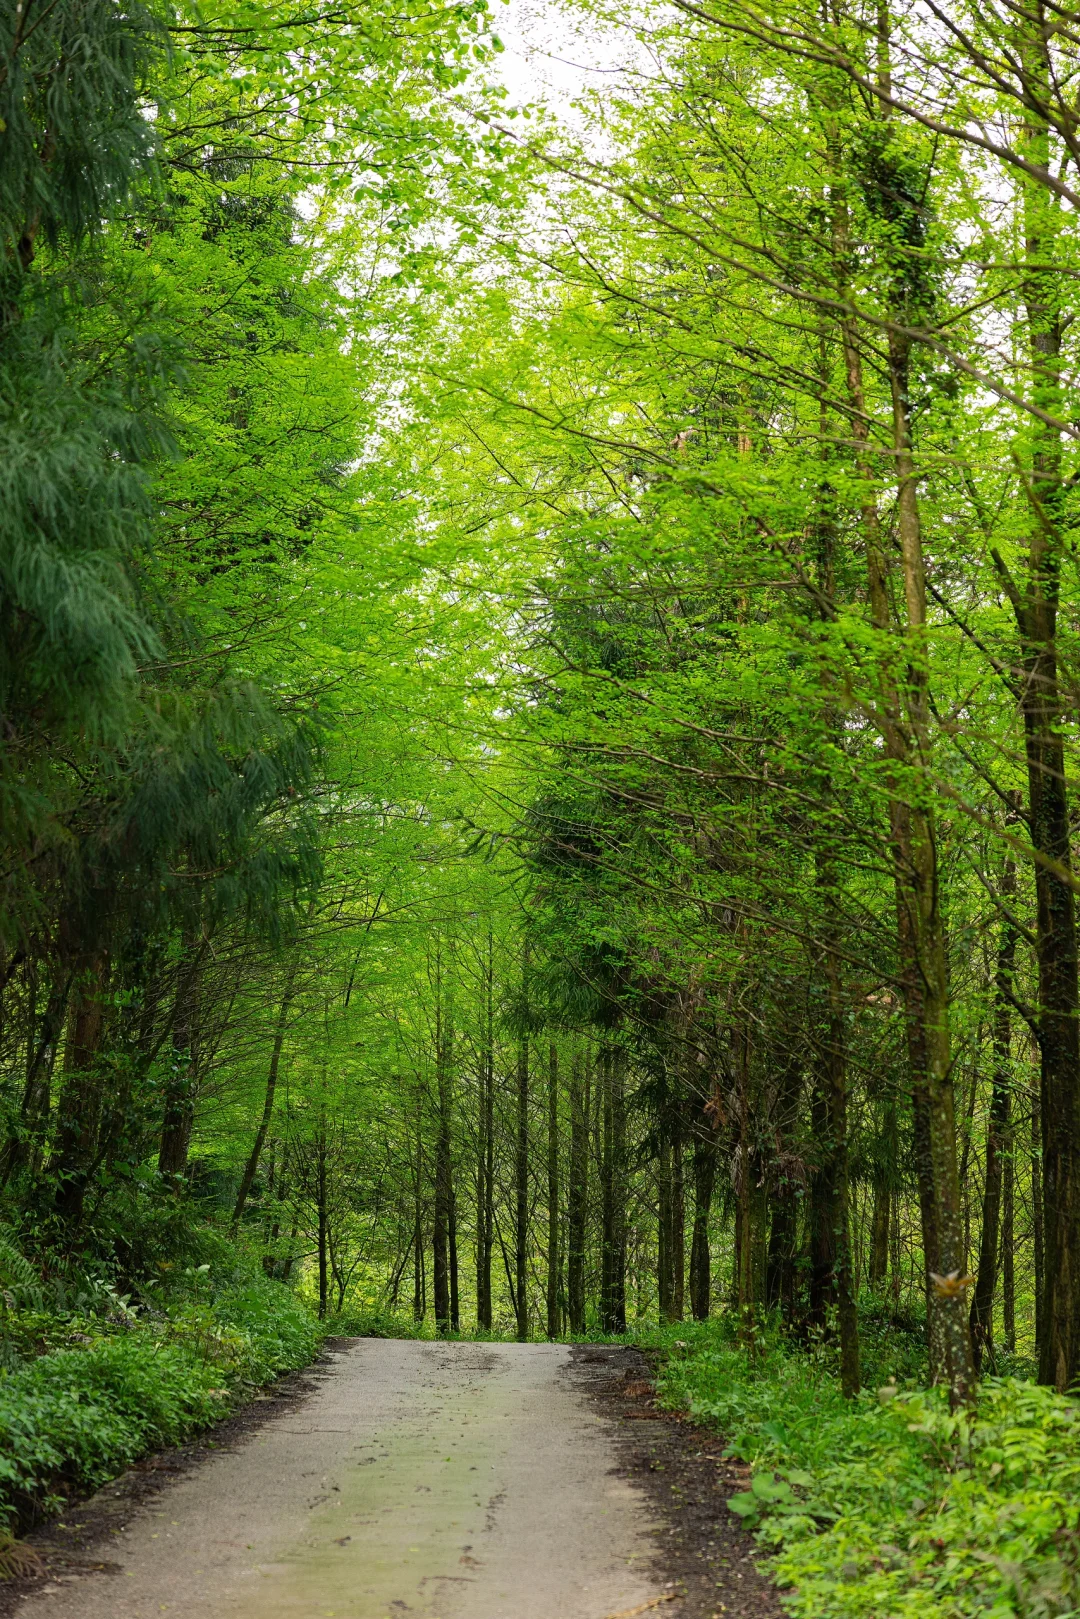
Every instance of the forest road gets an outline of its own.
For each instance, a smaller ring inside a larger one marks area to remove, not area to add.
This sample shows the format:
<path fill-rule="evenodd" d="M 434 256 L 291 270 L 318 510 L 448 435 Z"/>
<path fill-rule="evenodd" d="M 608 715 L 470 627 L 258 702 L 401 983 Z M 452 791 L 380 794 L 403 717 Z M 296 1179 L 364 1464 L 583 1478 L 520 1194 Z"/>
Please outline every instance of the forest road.
<path fill-rule="evenodd" d="M 574 1384 L 569 1350 L 559 1345 L 439 1343 L 364 1339 L 349 1343 L 310 1397 L 266 1422 L 234 1449 L 217 1452 L 136 1510 L 109 1550 L 109 1572 L 88 1573 L 38 1588 L 18 1609 L 19 1619 L 394 1619 L 603 1619 L 663 1598 L 650 1566 L 654 1525 L 643 1495 L 618 1476 L 614 1439 Z"/>

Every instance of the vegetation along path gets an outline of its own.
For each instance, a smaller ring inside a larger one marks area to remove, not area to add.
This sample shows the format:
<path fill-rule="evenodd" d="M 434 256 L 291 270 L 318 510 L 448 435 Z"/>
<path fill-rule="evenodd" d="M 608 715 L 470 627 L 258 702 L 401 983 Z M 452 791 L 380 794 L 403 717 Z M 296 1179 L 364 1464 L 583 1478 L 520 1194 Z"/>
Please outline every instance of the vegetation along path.
<path fill-rule="evenodd" d="M 598 1619 L 638 1612 L 684 1612 L 684 1582 L 672 1579 L 657 1551 L 667 1532 L 642 1488 L 628 1479 L 612 1410 L 587 1399 L 600 1360 L 607 1383 L 627 1351 L 588 1353 L 575 1364 L 573 1352 L 560 1345 L 405 1342 L 367 1339 L 346 1344 L 311 1397 L 286 1407 L 234 1448 L 224 1449 L 134 1510 L 104 1560 L 87 1559 L 85 1573 L 40 1585 L 17 1610 L 24 1619 L 157 1619 L 163 1612 L 191 1619 L 371 1619 L 410 1614 L 467 1619 Z"/>

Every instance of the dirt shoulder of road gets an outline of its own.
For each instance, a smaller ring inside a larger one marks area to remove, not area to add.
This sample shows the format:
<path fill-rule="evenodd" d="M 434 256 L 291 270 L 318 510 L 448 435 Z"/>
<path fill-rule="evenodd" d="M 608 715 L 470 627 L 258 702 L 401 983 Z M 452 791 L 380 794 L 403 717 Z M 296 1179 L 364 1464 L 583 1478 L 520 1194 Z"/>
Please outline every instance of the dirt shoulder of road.
<path fill-rule="evenodd" d="M 39 1564 L 35 1572 L 25 1577 L 0 1581 L 0 1619 L 12 1619 L 24 1598 L 46 1581 L 64 1583 L 90 1571 L 109 1572 L 116 1567 L 110 1554 L 132 1516 L 175 1480 L 216 1454 L 242 1444 L 271 1418 L 303 1404 L 329 1374 L 334 1350 L 346 1348 L 357 1340 L 327 1338 L 316 1361 L 261 1390 L 228 1417 L 179 1446 L 147 1455 L 88 1499 L 74 1498 L 59 1516 L 35 1529 L 20 1543 Z"/>
<path fill-rule="evenodd" d="M 755 1543 L 726 1504 L 728 1496 L 746 1488 L 750 1470 L 724 1456 L 724 1439 L 676 1413 L 659 1409 L 655 1404 L 653 1372 L 638 1349 L 614 1345 L 579 1345 L 573 1349 L 571 1374 L 612 1427 L 620 1457 L 619 1474 L 642 1487 L 657 1518 L 653 1577 L 671 1593 L 670 1605 L 657 1606 L 657 1614 L 670 1613 L 672 1619 L 784 1619 L 785 1613 L 777 1589 L 756 1564 Z"/>

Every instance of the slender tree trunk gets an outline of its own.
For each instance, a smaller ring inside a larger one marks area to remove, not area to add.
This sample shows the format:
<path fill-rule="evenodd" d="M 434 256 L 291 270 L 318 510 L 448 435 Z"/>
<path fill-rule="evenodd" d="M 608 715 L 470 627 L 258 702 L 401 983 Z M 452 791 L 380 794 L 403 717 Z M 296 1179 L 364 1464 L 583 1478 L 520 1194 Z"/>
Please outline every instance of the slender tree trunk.
<path fill-rule="evenodd" d="M 432 1274 L 434 1312 L 437 1332 L 444 1333 L 449 1330 L 451 1311 L 450 1288 L 449 1235 L 451 1191 L 449 1163 L 449 1150 L 440 1119 L 440 1127 L 436 1145 L 434 1195 Z"/>
<path fill-rule="evenodd" d="M 484 990 L 484 1045 L 480 1066 L 480 1110 L 477 1164 L 477 1227 L 476 1250 L 477 1272 L 477 1322 L 481 1330 L 492 1331 L 492 1302 L 491 1277 L 494 1207 L 494 983 L 493 938 L 489 929 Z"/>
<path fill-rule="evenodd" d="M 558 1338 L 560 1322 L 559 1178 L 558 1078 L 559 1074 L 557 1045 L 552 1041 L 549 1050 L 547 1169 L 548 1220 L 546 1314 L 548 1339 Z"/>
<path fill-rule="evenodd" d="M 1021 643 L 1022 685 L 1029 794 L 1029 834 L 1038 858 L 1035 863 L 1037 954 L 1038 958 L 1044 1262 L 1039 1343 L 1039 1380 L 1064 1391 L 1080 1378 L 1080 1042 L 1077 945 L 1068 798 L 1056 636 L 1066 519 L 1060 431 L 1044 421 L 1032 422 L 1028 498 L 1031 509 L 1023 589 L 1013 583 L 999 555 L 993 554 L 1015 610 Z M 1024 156 L 1034 169 L 1021 180 L 1028 272 L 1024 290 L 1033 403 L 1059 421 L 1069 411 L 1062 392 L 1062 326 L 1060 276 L 1053 268 L 1061 225 L 1060 210 L 1040 176 L 1049 173 L 1051 148 L 1048 126 L 1028 110 L 1023 141 Z M 1039 97 L 1053 97 L 1056 81 L 1047 46 L 1053 26 L 1040 0 L 1020 20 L 1025 74 Z"/>
<path fill-rule="evenodd" d="M 1001 1258 L 1002 1282 L 1002 1318 L 1004 1347 L 1007 1354 L 1014 1355 L 1016 1350 L 1014 1226 L 1015 1220 L 1015 1132 L 1011 1118 L 1005 1143 L 1002 1184 Z"/>
<path fill-rule="evenodd" d="M 658 1224 L 657 1277 L 658 1311 L 661 1323 L 674 1320 L 673 1301 L 673 1284 L 671 1250 L 672 1244 L 672 1205 L 671 1154 L 666 1118 L 661 1120 L 657 1167 Z"/>
<path fill-rule="evenodd" d="M 1044 1210 L 1043 1163 L 1043 1140 L 1040 1099 L 1034 1097 L 1032 1104 L 1030 1143 L 1030 1177 L 1032 1205 L 1036 1356 L 1040 1363 L 1046 1340 L 1046 1256 Z"/>
<path fill-rule="evenodd" d="M 260 1159 L 273 1114 L 280 1063 L 287 1028 L 288 1016 L 293 999 L 297 967 L 295 962 L 287 975 L 275 1029 L 262 1112 L 254 1141 L 244 1169 L 234 1206 L 232 1221 L 233 1233 L 237 1230 L 258 1171 Z"/>
<path fill-rule="evenodd" d="M 515 1301 L 517 1337 L 520 1342 L 528 1339 L 527 1255 L 528 1233 L 528 1165 L 529 1049 L 527 1036 L 522 1034 L 518 1050 L 517 1077 L 517 1105 L 515 1171 Z"/>
<path fill-rule="evenodd" d="M 415 1108 L 415 1140 L 416 1152 L 414 1174 L 413 1246 L 413 1320 L 418 1324 L 424 1321 L 426 1314 L 426 1291 L 423 1188 L 425 1171 L 423 1137 L 423 1095 L 418 1079 Z"/>
<path fill-rule="evenodd" d="M 450 1328 L 455 1334 L 460 1331 L 459 1257 L 458 1251 L 456 1205 L 456 1192 L 451 1179 L 448 1216 L 449 1289 L 450 1297 Z"/>
<path fill-rule="evenodd" d="M 938 877 L 936 829 L 932 805 L 920 787 L 920 777 L 931 761 L 926 589 L 916 468 L 912 448 L 908 386 L 910 343 L 901 330 L 907 312 L 901 307 L 887 344 L 892 413 L 892 454 L 897 477 L 897 509 L 906 628 L 902 638 L 907 660 L 902 703 L 890 656 L 882 657 L 879 702 L 886 757 L 895 763 L 890 814 L 898 919 L 898 940 L 906 1017 L 927 1296 L 931 1374 L 947 1378 L 954 1404 L 969 1402 L 975 1378 L 964 1293 L 962 1209 L 956 1157 L 956 1133 L 951 1068 L 947 966 Z M 858 337 L 854 320 L 840 320 L 857 468 L 867 493 L 862 503 L 872 623 L 882 635 L 895 638 L 888 589 L 888 567 L 881 537 Z M 838 286 L 846 301 L 850 251 L 842 160 L 837 146 L 832 163 L 834 190 L 833 227 Z M 879 10 L 880 71 L 888 75 L 888 14 L 884 5 Z"/>
<path fill-rule="evenodd" d="M 319 1319 L 325 1319 L 328 1311 L 329 1291 L 329 1259 L 328 1152 L 325 1117 L 320 1123 L 317 1147 L 316 1186 L 317 1216 L 317 1250 L 319 1297 L 318 1311 Z"/>
<path fill-rule="evenodd" d="M 6 1185 L 11 1175 L 26 1165 L 40 1164 L 47 1132 L 52 1074 L 73 982 L 73 974 L 62 967 L 54 972 L 44 1012 L 38 1025 L 33 1008 L 37 980 L 33 980 L 31 1013 L 28 1022 L 25 1076 L 18 1129 L 9 1137 L 0 1171 L 0 1188 Z"/>
<path fill-rule="evenodd" d="M 693 1318 L 700 1321 L 708 1319 L 711 1306 L 710 1214 L 716 1177 L 717 1147 L 715 1130 L 702 1114 L 694 1136 L 693 1158 L 694 1210 L 690 1263 L 690 1299 Z"/>
<path fill-rule="evenodd" d="M 839 1332 L 841 1388 L 846 1397 L 855 1398 L 860 1388 L 860 1358 L 850 1239 L 849 1210 L 849 1175 L 847 1133 L 847 1066 L 844 1011 L 840 958 L 834 943 L 838 929 L 831 915 L 827 928 L 828 939 L 823 962 L 827 991 L 827 1012 L 824 1047 L 824 1080 L 830 1200 L 829 1207 L 832 1226 L 831 1247 L 834 1266 L 834 1288 Z"/>
<path fill-rule="evenodd" d="M 572 1068 L 570 1099 L 571 1131 L 568 1200 L 567 1274 L 569 1327 L 572 1334 L 579 1336 L 585 1332 L 585 1272 L 588 1198 L 588 1149 L 591 1075 L 590 1054 L 586 1051 L 584 1061 L 576 1054 Z"/>
<path fill-rule="evenodd" d="M 817 1160 L 811 1175 L 808 1213 L 810 1270 L 808 1324 L 818 1334 L 823 1334 L 827 1327 L 829 1308 L 835 1297 L 835 1190 L 833 1185 L 831 1155 L 828 1149 L 828 1106 L 827 1077 L 819 1060 L 811 1099 L 810 1122 Z"/>
<path fill-rule="evenodd" d="M 454 1327 L 454 1293 L 456 1289 L 455 1270 L 457 1265 L 452 1155 L 452 1067 L 453 1033 L 448 1009 L 444 1003 L 441 953 L 436 966 L 436 1006 L 435 1053 L 438 1130 L 436 1144 L 433 1238 L 433 1299 L 437 1332 L 444 1333 Z"/>
<path fill-rule="evenodd" d="M 978 1272 L 971 1305 L 971 1334 L 976 1373 L 981 1373 L 985 1359 L 993 1366 L 993 1308 L 996 1289 L 1000 1217 L 1004 1159 L 1008 1151 L 1012 1088 L 1011 1055 L 1011 1004 L 1017 936 L 1013 922 L 1007 916 L 1002 920 L 996 967 L 993 1030 L 993 1066 L 992 1091 L 986 1140 L 985 1167 Z M 1016 892 L 1016 865 L 1010 853 L 1006 856 L 1001 884 L 1002 897 L 1011 905 Z"/>
<path fill-rule="evenodd" d="M 801 1099 L 803 1086 L 803 1073 L 800 1061 L 790 1053 L 785 1053 L 782 1062 L 776 1105 L 776 1126 L 779 1144 L 787 1161 L 782 1161 L 770 1187 L 770 1213 L 765 1292 L 766 1307 L 781 1310 L 785 1322 L 792 1323 L 796 1309 L 797 1275 L 798 1209 L 802 1196 L 801 1178 L 791 1165 L 799 1148 Z"/>
<path fill-rule="evenodd" d="M 750 1040 L 748 1027 L 743 1023 L 736 1032 L 736 1162 L 735 1295 L 739 1318 L 740 1340 L 751 1354 L 757 1350 L 757 1319 L 754 1274 L 753 1182 L 750 1087 Z"/>
<path fill-rule="evenodd" d="M 75 997 L 71 1010 L 65 1051 L 63 1080 L 58 1103 L 58 1124 L 50 1170 L 57 1182 L 55 1205 L 59 1216 L 74 1229 L 81 1221 L 89 1171 L 94 1159 L 100 1110 L 103 1078 L 99 1067 L 104 1020 L 104 1000 L 108 967 L 106 954 L 103 949 L 92 955 L 75 975 Z"/>
<path fill-rule="evenodd" d="M 601 1301 L 601 1328 L 605 1333 L 617 1334 L 625 1332 L 626 1200 L 625 1167 L 625 1086 L 622 1049 L 612 1042 L 605 1047 L 602 1056 L 603 1115 Z"/>
<path fill-rule="evenodd" d="M 192 936 L 185 940 L 184 957 L 179 970 L 172 1026 L 172 1059 L 165 1088 L 164 1111 L 158 1159 L 158 1171 L 175 1190 L 179 1191 L 186 1173 L 194 1115 L 198 1065 L 198 990 L 201 966 L 208 945 Z"/>
<path fill-rule="evenodd" d="M 868 1281 L 875 1293 L 884 1287 L 888 1274 L 889 1234 L 891 1199 L 890 1186 L 879 1168 L 874 1176 L 869 1267 Z"/>
<path fill-rule="evenodd" d="M 672 1320 L 677 1322 L 683 1320 L 685 1304 L 685 1213 L 684 1146 L 682 1132 L 681 1106 L 674 1117 L 671 1141 L 671 1236 L 670 1241 L 672 1284 Z"/>
<path fill-rule="evenodd" d="M 601 1237 L 601 1328 L 605 1333 L 616 1334 L 625 1331 L 625 1100 L 621 1050 L 610 1041 L 602 1050 L 600 1080 L 602 1092 Z"/>
<path fill-rule="evenodd" d="M 908 840 L 898 852 L 902 877 L 902 906 L 907 912 L 920 983 L 911 1011 L 922 1021 L 920 1044 L 925 1047 L 926 1067 L 912 1076 L 916 1112 L 924 1112 L 934 1217 L 926 1238 L 937 1246 L 938 1267 L 930 1269 L 930 1305 L 940 1324 L 952 1404 L 967 1404 L 973 1396 L 974 1368 L 964 1289 L 966 1282 L 950 1042 L 947 958 L 939 879 L 936 827 L 932 805 L 912 779 L 907 821 Z M 930 764 L 932 731 L 929 690 L 926 587 L 916 469 L 911 440 L 909 394 L 909 345 L 895 329 L 889 335 L 889 372 L 893 411 L 893 451 L 898 481 L 897 512 L 911 656 L 906 679 L 908 718 L 915 764 L 920 771 Z"/>
<path fill-rule="evenodd" d="M 612 1285 L 612 1313 L 615 1333 L 623 1334 L 627 1331 L 626 1312 L 627 1218 L 628 1188 L 626 1125 L 626 1088 L 625 1053 L 619 1045 L 613 1049 L 612 1068 L 613 1160 L 614 1212 L 613 1224 L 614 1258 Z"/>

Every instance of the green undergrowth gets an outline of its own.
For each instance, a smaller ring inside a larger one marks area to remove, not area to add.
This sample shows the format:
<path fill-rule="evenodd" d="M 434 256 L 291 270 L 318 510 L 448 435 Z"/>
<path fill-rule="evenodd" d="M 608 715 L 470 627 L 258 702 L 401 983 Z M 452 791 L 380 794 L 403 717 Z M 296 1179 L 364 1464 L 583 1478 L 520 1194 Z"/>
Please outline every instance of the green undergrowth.
<path fill-rule="evenodd" d="M 59 1509 L 67 1497 L 99 1486 L 149 1450 L 178 1442 L 219 1420 L 256 1388 L 311 1361 L 324 1331 L 305 1307 L 283 1286 L 254 1274 L 215 1292 L 207 1267 L 197 1267 L 176 1299 L 136 1306 L 114 1295 L 110 1309 L 88 1313 L 6 1308 L 0 1330 L 5 1364 L 0 1373 L 0 1525 L 23 1526 Z"/>
<path fill-rule="evenodd" d="M 1058 1619 L 1080 1615 L 1080 1404 L 1015 1375 L 984 1380 L 975 1416 L 951 1414 L 943 1392 L 926 1390 L 904 1367 L 915 1351 L 901 1343 L 891 1352 L 885 1338 L 869 1345 L 869 1378 L 878 1384 L 851 1403 L 842 1397 L 828 1352 L 813 1353 L 768 1336 L 752 1359 L 736 1342 L 733 1322 L 725 1319 L 651 1333 L 642 1341 L 663 1354 L 658 1397 L 726 1435 L 730 1454 L 751 1464 L 752 1482 L 730 1502 L 770 1555 L 769 1567 L 792 1613 L 806 1619 Z"/>

